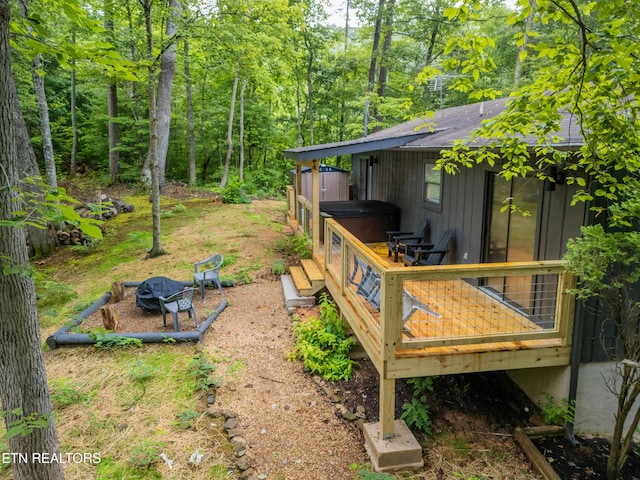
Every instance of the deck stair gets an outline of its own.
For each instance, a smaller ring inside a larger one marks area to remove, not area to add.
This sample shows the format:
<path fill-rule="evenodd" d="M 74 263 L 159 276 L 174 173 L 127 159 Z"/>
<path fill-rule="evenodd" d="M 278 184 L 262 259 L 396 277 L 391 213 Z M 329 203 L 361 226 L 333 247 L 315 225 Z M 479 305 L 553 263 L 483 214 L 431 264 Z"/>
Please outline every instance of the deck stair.
<path fill-rule="evenodd" d="M 314 260 L 310 259 L 301 259 L 301 266 L 294 266 L 290 267 L 290 273 L 294 283 L 300 295 L 305 296 L 313 296 L 325 286 L 324 276 Z"/>

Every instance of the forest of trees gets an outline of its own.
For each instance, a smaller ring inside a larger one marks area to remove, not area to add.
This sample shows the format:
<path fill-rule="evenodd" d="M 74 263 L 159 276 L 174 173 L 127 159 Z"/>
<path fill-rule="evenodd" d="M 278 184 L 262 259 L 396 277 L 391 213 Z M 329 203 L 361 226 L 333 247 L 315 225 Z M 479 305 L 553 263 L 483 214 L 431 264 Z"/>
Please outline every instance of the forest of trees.
<path fill-rule="evenodd" d="M 449 88 L 465 80 L 507 93 L 532 72 L 520 65 L 515 37 L 523 25 L 505 26 L 509 11 L 503 0 L 483 1 L 483 18 L 473 24 L 474 33 L 492 38 L 493 55 L 498 67 L 478 74 L 465 69 L 463 60 L 445 72 L 443 66 L 455 60 L 457 52 L 445 50 L 453 35 L 469 27 L 456 18 L 447 18 L 443 13 L 456 3 L 452 0 L 345 0 L 340 2 L 342 25 L 329 25 L 327 3 L 320 0 L 220 0 L 212 3 L 198 0 L 101 0 L 20 0 L 12 3 L 12 62 L 22 107 L 41 171 L 53 186 L 57 178 L 83 171 L 98 173 L 107 182 L 150 182 L 151 153 L 157 153 L 160 186 L 170 180 L 224 187 L 227 182 L 244 183 L 248 191 L 259 195 L 281 191 L 291 167 L 282 157 L 282 149 L 350 139 L 406 119 L 413 114 L 468 102 L 468 95 Z M 154 124 L 158 142 L 150 142 L 149 125 Z M 443 72 L 423 81 L 419 78 L 434 69 Z"/>

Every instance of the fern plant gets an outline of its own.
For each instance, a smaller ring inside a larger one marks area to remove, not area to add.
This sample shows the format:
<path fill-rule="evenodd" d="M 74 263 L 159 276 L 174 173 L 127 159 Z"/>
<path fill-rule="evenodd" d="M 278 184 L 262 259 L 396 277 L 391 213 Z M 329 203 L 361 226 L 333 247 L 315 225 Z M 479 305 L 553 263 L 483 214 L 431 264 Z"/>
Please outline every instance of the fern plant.
<path fill-rule="evenodd" d="M 565 398 L 561 400 L 559 405 L 551 394 L 546 394 L 546 400 L 543 404 L 541 401 L 538 405 L 541 411 L 541 415 L 547 424 L 562 426 L 574 420 L 575 408 L 575 402 Z"/>
<path fill-rule="evenodd" d="M 431 427 L 432 423 L 430 418 L 429 411 L 426 401 L 426 397 L 424 395 L 418 398 L 414 397 L 409 401 L 404 403 L 402 406 L 403 413 L 401 415 L 401 419 L 405 420 L 406 424 L 410 427 L 412 427 L 422 431 L 427 434 L 432 434 Z"/>
<path fill-rule="evenodd" d="M 353 367 L 356 363 L 350 357 L 351 348 L 355 342 L 353 338 L 346 335 L 346 328 L 340 317 L 335 304 L 329 299 L 327 294 L 322 294 L 320 300 L 320 318 L 312 317 L 306 322 L 295 322 L 293 328 L 296 339 L 296 347 L 291 355 L 291 359 L 301 359 L 306 367 L 313 373 L 318 374 L 327 380 L 347 380 L 351 378 Z"/>
<path fill-rule="evenodd" d="M 401 416 L 408 426 L 422 431 L 427 434 L 432 434 L 431 427 L 432 423 L 430 417 L 426 394 L 433 391 L 433 383 L 436 377 L 417 377 L 407 380 L 413 387 L 413 397 L 410 401 L 406 402 L 402 405 L 403 412 Z"/>

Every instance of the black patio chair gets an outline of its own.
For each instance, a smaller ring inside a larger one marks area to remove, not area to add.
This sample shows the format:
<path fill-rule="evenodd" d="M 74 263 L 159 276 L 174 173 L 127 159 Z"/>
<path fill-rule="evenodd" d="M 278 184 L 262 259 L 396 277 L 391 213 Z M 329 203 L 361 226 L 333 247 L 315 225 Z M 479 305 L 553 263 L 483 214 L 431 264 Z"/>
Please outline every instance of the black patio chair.
<path fill-rule="evenodd" d="M 428 239 L 430 230 L 428 221 L 425 219 L 414 232 L 391 231 L 387 231 L 388 238 L 387 242 L 388 252 L 388 256 L 394 255 L 394 262 L 398 262 L 399 253 L 406 253 L 406 247 L 408 243 L 425 243 Z"/>
<path fill-rule="evenodd" d="M 437 265 L 441 264 L 445 256 L 450 250 L 449 244 L 455 239 L 455 233 L 451 230 L 446 230 L 435 245 L 431 244 L 407 244 L 407 251 L 403 257 L 405 266 L 422 266 Z"/>

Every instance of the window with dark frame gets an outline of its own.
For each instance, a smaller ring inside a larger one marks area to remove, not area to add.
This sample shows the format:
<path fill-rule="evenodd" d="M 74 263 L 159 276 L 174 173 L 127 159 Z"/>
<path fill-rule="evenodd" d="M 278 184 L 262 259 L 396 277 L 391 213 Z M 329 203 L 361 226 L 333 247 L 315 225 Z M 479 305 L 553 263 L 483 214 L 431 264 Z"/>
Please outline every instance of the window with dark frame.
<path fill-rule="evenodd" d="M 428 204 L 440 205 L 441 195 L 442 171 L 436 169 L 435 163 L 425 162 L 425 171 L 424 175 L 425 183 L 424 202 Z"/>

